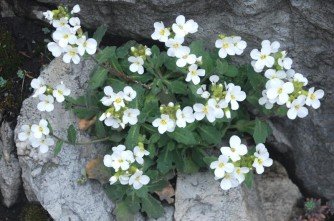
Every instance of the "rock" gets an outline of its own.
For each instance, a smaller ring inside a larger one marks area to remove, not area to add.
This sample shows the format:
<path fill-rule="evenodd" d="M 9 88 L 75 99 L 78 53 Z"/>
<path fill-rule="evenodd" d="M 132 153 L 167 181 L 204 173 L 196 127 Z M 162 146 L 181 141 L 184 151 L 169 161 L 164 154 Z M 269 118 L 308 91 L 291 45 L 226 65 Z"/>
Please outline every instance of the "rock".
<path fill-rule="evenodd" d="M 242 186 L 226 191 L 221 190 L 219 182 L 214 180 L 214 175 L 209 172 L 204 172 L 190 175 L 180 174 L 177 179 L 175 202 L 175 212 L 174 217 L 176 221 L 204 220 L 208 221 L 215 220 L 264 221 L 288 221 L 294 214 L 297 201 L 301 196 L 301 194 L 296 186 L 290 181 L 284 168 L 279 163 L 275 162 L 275 164 L 269 169 L 262 176 L 258 175 L 255 180 L 254 187 L 251 189 Z"/>
<path fill-rule="evenodd" d="M 14 153 L 14 132 L 11 128 L 10 123 L 6 122 L 3 122 L 0 129 L 0 188 L 1 194 L 3 198 L 3 204 L 8 207 L 12 206 L 17 200 L 19 195 L 22 184 L 21 179 L 21 169 L 17 157 Z"/>
<path fill-rule="evenodd" d="M 293 68 L 308 77 L 311 86 L 324 89 L 326 94 L 321 108 L 315 111 L 310 111 L 310 115 L 305 119 L 291 121 L 286 118 L 273 121 L 275 125 L 281 126 L 281 133 L 287 138 L 292 147 L 286 147 L 284 143 L 276 142 L 274 148 L 281 150 L 285 149 L 286 157 L 291 157 L 295 168 L 295 173 L 304 191 L 308 194 L 315 196 L 330 198 L 334 198 L 334 172 L 333 168 L 334 154 L 334 139 L 332 134 L 334 122 L 333 112 L 334 104 L 333 88 L 334 80 L 333 70 L 334 58 L 332 54 L 334 47 L 334 2 L 323 0 L 250 0 L 246 1 L 186 0 L 159 1 L 155 0 L 143 1 L 124 1 L 120 0 L 108 1 L 99 1 L 81 0 L 80 4 L 82 9 L 80 16 L 84 25 L 93 29 L 102 24 L 109 24 L 109 32 L 118 36 L 138 39 L 149 38 L 153 30 L 153 22 L 158 21 L 163 21 L 169 26 L 177 15 L 182 14 L 197 21 L 199 25 L 199 30 L 191 39 L 198 38 L 204 40 L 213 47 L 217 34 L 222 33 L 240 35 L 249 43 L 243 57 L 233 58 L 238 61 L 250 63 L 249 52 L 252 48 L 258 48 L 262 39 L 276 40 L 280 41 L 282 46 L 294 60 Z M 76 3 L 69 0 L 31 0 L 23 4 L 15 0 L 13 4 L 17 13 L 41 18 L 41 11 L 46 10 L 45 3 L 55 6 L 60 3 L 72 6 Z"/>
<path fill-rule="evenodd" d="M 81 176 L 81 172 L 88 160 L 100 155 L 104 154 L 105 146 L 99 145 L 73 146 L 65 143 L 57 159 L 53 157 L 53 147 L 46 156 L 31 149 L 25 149 L 23 144 L 17 141 L 20 165 L 22 169 L 22 176 L 25 192 L 29 201 L 38 201 L 49 213 L 53 219 L 57 221 L 70 220 L 74 221 L 81 220 L 96 220 L 107 221 L 114 220 L 112 213 L 114 205 L 108 198 L 103 190 L 101 184 L 95 181 L 89 181 L 83 185 L 79 185 L 77 181 Z M 78 65 L 70 65 L 66 64 L 60 59 L 55 59 L 42 71 L 41 76 L 47 83 L 53 86 L 59 84 L 62 80 L 71 90 L 71 96 L 77 96 L 83 93 L 90 75 L 91 71 L 94 66 L 92 61 L 88 60 L 82 62 Z M 37 107 L 38 99 L 30 97 L 24 101 L 21 110 L 16 129 L 16 136 L 22 124 L 29 124 L 38 123 L 41 118 L 48 119 L 54 129 L 54 133 L 61 137 L 66 138 L 67 134 L 66 130 L 71 124 L 77 125 L 76 119 L 70 111 L 66 111 L 62 105 L 57 103 L 53 112 L 47 113 L 37 111 Z M 78 133 L 78 140 L 83 141 L 88 141 L 89 137 L 83 133 Z"/>

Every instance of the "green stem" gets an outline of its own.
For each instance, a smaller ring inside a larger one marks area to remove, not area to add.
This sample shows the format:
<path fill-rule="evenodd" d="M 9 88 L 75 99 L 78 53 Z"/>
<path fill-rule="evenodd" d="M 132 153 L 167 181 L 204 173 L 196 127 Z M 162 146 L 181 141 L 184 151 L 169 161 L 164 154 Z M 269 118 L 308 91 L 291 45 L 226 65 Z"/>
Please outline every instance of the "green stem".
<path fill-rule="evenodd" d="M 109 140 L 109 137 L 105 137 L 103 138 L 93 140 L 85 142 L 78 142 L 72 143 L 68 141 L 61 138 L 54 134 L 49 134 L 53 137 L 56 138 L 56 139 L 68 144 L 77 145 L 87 145 L 101 142 Z"/>

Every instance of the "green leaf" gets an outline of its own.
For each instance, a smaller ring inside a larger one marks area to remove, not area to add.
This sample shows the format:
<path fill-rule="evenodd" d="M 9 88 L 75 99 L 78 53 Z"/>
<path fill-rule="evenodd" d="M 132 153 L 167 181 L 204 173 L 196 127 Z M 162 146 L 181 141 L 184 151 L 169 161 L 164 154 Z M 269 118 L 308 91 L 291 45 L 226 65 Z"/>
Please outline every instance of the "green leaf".
<path fill-rule="evenodd" d="M 49 130 L 50 134 L 53 134 L 53 129 L 48 119 L 47 121 L 48 125 L 47 126 Z"/>
<path fill-rule="evenodd" d="M 228 68 L 226 73 L 224 74 L 229 77 L 233 77 L 237 76 L 238 72 L 238 70 L 235 66 L 231 65 L 229 65 L 229 68 Z"/>
<path fill-rule="evenodd" d="M 147 198 L 142 198 L 142 211 L 146 212 L 147 214 L 150 218 L 154 218 L 156 219 L 162 216 L 164 212 L 164 210 L 160 202 L 150 195 L 149 194 Z"/>
<path fill-rule="evenodd" d="M 169 172 L 172 168 L 173 160 L 173 156 L 170 151 L 166 148 L 159 153 L 157 161 L 157 168 L 161 173 L 165 173 Z"/>
<path fill-rule="evenodd" d="M 97 59 L 99 63 L 103 63 L 109 61 L 110 61 L 111 57 L 114 56 L 115 56 L 116 51 L 116 47 L 114 46 L 109 46 L 107 47 L 106 47 L 96 55 L 96 61 Z"/>
<path fill-rule="evenodd" d="M 159 180 L 148 184 L 147 186 L 149 191 L 152 192 L 159 191 L 161 190 L 168 185 L 168 184 L 167 180 L 163 179 L 164 180 Z"/>
<path fill-rule="evenodd" d="M 93 116 L 97 114 L 97 109 L 80 108 L 76 108 L 74 109 L 73 110 L 74 113 L 78 118 L 83 119 L 89 119 L 93 117 Z"/>
<path fill-rule="evenodd" d="M 136 43 L 137 42 L 130 40 L 132 41 L 128 41 L 127 43 L 116 49 L 116 54 L 118 58 L 124 58 L 129 54 L 131 47 L 135 45 Z"/>
<path fill-rule="evenodd" d="M 120 202 L 116 203 L 115 213 L 116 217 L 116 220 L 121 221 L 133 221 L 134 219 L 134 215 L 131 211 L 129 206 L 126 201 L 122 201 L 124 202 Z"/>
<path fill-rule="evenodd" d="M 169 137 L 175 140 L 180 143 L 182 143 L 188 145 L 193 145 L 198 144 L 198 143 L 195 137 L 194 133 L 187 129 L 187 127 L 185 128 L 176 128 L 174 132 L 168 133 L 167 134 Z"/>
<path fill-rule="evenodd" d="M 67 131 L 67 137 L 69 142 L 73 144 L 75 144 L 76 140 L 77 133 L 75 127 L 72 125 L 70 125 Z"/>
<path fill-rule="evenodd" d="M 184 158 L 184 163 L 183 172 L 186 173 L 190 174 L 191 173 L 198 172 L 199 168 L 197 164 L 194 163 L 194 161 L 188 158 L 186 158 L 185 160 Z"/>
<path fill-rule="evenodd" d="M 106 136 L 106 133 L 104 125 L 102 121 L 98 120 L 95 123 L 95 129 L 97 137 L 101 138 Z"/>
<path fill-rule="evenodd" d="M 227 72 L 228 68 L 228 64 L 226 60 L 217 59 L 216 62 L 216 69 L 218 73 L 218 75 L 219 73 L 221 77 L 222 76 Z"/>
<path fill-rule="evenodd" d="M 102 86 L 106 79 L 107 78 L 108 70 L 104 69 L 105 68 L 98 67 L 96 71 L 95 71 L 91 77 L 90 82 L 89 80 L 89 85 L 91 89 L 95 89 Z"/>
<path fill-rule="evenodd" d="M 245 180 L 244 182 L 247 188 L 252 188 L 253 184 L 254 175 L 252 171 L 251 171 L 245 175 Z"/>
<path fill-rule="evenodd" d="M 269 135 L 270 135 L 271 131 L 270 127 L 266 122 L 262 121 L 257 118 L 255 121 L 255 124 L 253 136 L 254 139 L 256 144 L 261 143 L 265 143 L 266 140 Z"/>
<path fill-rule="evenodd" d="M 177 80 L 173 80 L 175 81 L 168 81 L 166 82 L 168 87 L 171 91 L 172 93 L 186 95 L 188 94 L 187 83 L 186 85 L 183 81 Z"/>
<path fill-rule="evenodd" d="M 134 214 L 138 213 L 140 209 L 140 199 L 133 193 L 132 195 L 128 195 L 124 201 L 128 207 L 131 213 Z"/>
<path fill-rule="evenodd" d="M 242 120 L 238 120 L 235 125 L 236 129 L 241 132 L 246 132 L 251 135 L 254 133 L 254 125 L 255 125 L 254 121 L 252 121 L 241 119 Z"/>
<path fill-rule="evenodd" d="M 95 32 L 93 36 L 93 38 L 97 41 L 98 45 L 99 45 L 107 30 L 107 26 L 104 24 L 100 26 L 99 26 Z"/>
<path fill-rule="evenodd" d="M 203 140 L 207 142 L 209 144 L 219 144 L 217 143 L 221 142 L 221 134 L 215 127 L 207 125 L 202 125 L 198 127 L 198 131 Z"/>
<path fill-rule="evenodd" d="M 57 156 L 60 152 L 62 148 L 64 142 L 60 140 L 58 140 L 55 146 L 54 151 L 54 156 Z"/>
<path fill-rule="evenodd" d="M 250 66 L 247 70 L 248 70 L 247 75 L 249 81 L 252 87 L 257 91 L 262 91 L 264 87 L 266 81 L 265 77 L 261 74 L 260 73 L 256 73 Z"/>
<path fill-rule="evenodd" d="M 137 124 L 132 126 L 131 127 L 128 132 L 128 134 L 125 141 L 125 145 L 126 147 L 131 149 L 138 145 L 138 141 L 139 135 L 140 125 Z"/>
<path fill-rule="evenodd" d="M 106 184 L 104 187 L 105 191 L 107 195 L 111 200 L 115 202 L 122 199 L 125 194 L 128 187 L 120 184 L 113 184 L 115 185 Z"/>

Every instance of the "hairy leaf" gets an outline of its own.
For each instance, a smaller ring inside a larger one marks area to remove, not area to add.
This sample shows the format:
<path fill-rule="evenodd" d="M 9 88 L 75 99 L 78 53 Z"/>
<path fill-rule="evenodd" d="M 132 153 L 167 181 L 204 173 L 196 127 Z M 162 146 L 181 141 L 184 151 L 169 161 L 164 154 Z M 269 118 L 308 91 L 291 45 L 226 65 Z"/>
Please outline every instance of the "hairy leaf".
<path fill-rule="evenodd" d="M 72 125 L 71 124 L 67 130 L 67 137 L 69 142 L 73 144 L 75 144 L 77 137 L 77 133 L 75 127 Z"/>
<path fill-rule="evenodd" d="M 142 210 L 147 213 L 147 214 L 150 218 L 154 218 L 156 219 L 160 217 L 164 212 L 164 210 L 160 202 L 150 195 L 148 195 L 147 198 L 142 198 Z"/>

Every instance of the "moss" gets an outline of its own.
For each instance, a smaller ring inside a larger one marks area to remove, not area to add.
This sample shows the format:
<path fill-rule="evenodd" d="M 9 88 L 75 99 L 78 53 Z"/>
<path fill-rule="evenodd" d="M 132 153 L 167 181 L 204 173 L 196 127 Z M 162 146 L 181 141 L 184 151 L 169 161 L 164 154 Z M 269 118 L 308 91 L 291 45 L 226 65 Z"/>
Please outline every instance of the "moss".
<path fill-rule="evenodd" d="M 46 221 L 50 220 L 48 213 L 39 205 L 37 204 L 27 204 L 22 210 L 20 217 L 20 221 Z"/>

